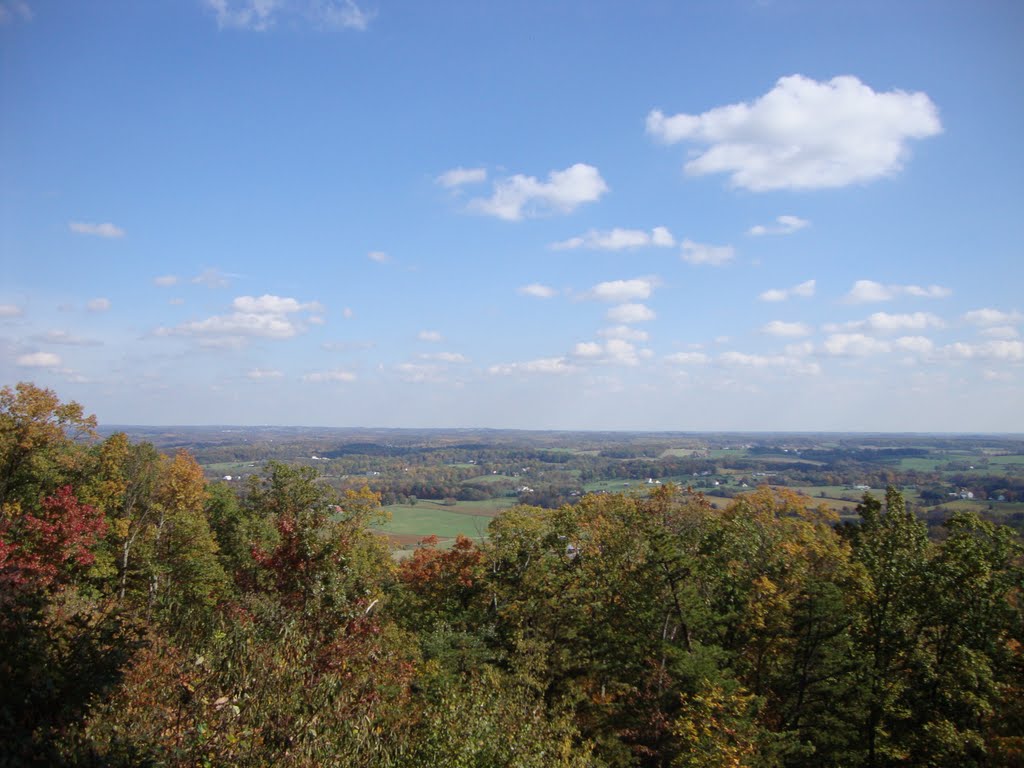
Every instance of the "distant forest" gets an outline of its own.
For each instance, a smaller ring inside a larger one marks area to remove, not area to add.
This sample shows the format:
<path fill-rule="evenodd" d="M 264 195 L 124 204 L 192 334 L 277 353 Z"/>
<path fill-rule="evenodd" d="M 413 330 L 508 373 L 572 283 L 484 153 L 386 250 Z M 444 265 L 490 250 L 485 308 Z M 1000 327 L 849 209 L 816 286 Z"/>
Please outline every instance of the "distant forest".
<path fill-rule="evenodd" d="M 309 436 L 300 462 L 271 441 L 241 448 L 218 435 L 190 451 L 166 430 L 148 440 L 99 429 L 82 407 L 30 383 L 0 389 L 0 766 L 556 766 L 750 768 L 845 766 L 877 768 L 1024 766 L 1024 547 L 1017 531 L 994 521 L 1024 493 L 1004 440 L 952 446 L 844 445 L 817 437 L 684 445 L 685 436 L 575 438 L 551 433 L 529 448 L 504 435 L 433 436 L 435 445 L 379 434 L 363 435 L 360 447 Z M 487 478 L 510 479 L 511 506 L 490 519 L 486 538 L 425 539 L 403 558 L 375 528 L 387 514 L 381 502 L 414 495 L 454 496 Z M 842 515 L 796 487 L 888 486 L 859 494 L 851 515 Z M 644 492 L 589 492 L 586 486 L 625 476 L 652 481 Z M 228 461 L 246 464 L 240 479 L 215 480 Z M 946 504 L 930 526 L 926 510 Z M 529 505 L 530 494 L 552 494 Z"/>

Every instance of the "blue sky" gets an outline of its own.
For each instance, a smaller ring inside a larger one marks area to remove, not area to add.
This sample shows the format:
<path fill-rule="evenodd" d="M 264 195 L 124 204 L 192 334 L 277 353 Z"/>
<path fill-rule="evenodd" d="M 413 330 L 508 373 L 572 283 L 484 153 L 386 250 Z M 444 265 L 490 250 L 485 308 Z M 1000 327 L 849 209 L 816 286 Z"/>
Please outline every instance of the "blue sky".
<path fill-rule="evenodd" d="M 34 381 L 82 403 L 106 424 L 294 424 L 348 426 L 725 430 L 1024 431 L 1024 228 L 1024 93 L 1024 7 L 1018 2 L 819 2 L 811 0 L 491 3 L 370 0 L 169 0 L 73 3 L 44 0 L 0 0 L 0 382 Z"/>

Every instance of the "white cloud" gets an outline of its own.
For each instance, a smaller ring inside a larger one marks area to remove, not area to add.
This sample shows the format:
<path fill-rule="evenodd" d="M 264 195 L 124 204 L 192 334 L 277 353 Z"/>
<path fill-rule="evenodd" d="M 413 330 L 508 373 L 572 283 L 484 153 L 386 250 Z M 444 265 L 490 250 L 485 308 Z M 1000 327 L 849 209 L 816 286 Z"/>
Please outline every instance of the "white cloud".
<path fill-rule="evenodd" d="M 342 314 L 345 319 L 351 319 L 354 315 L 354 311 L 349 307 L 343 307 Z"/>
<path fill-rule="evenodd" d="M 603 344 L 595 342 L 582 342 L 575 345 L 572 354 L 576 357 L 599 363 L 615 365 L 634 366 L 639 364 L 640 358 L 650 356 L 649 350 L 637 350 L 634 344 L 626 340 L 613 338 L 608 340 Z"/>
<path fill-rule="evenodd" d="M 409 362 L 397 364 L 394 368 L 399 373 L 402 380 L 411 383 L 437 383 L 445 381 L 445 377 L 442 369 L 435 365 L 410 363 Z"/>
<path fill-rule="evenodd" d="M 785 346 L 784 350 L 787 355 L 794 357 L 805 357 L 813 353 L 814 349 L 814 345 L 808 341 L 793 343 Z"/>
<path fill-rule="evenodd" d="M 465 355 L 455 352 L 440 352 L 436 353 L 425 353 L 420 355 L 420 359 L 431 360 L 447 363 L 466 363 L 470 361 Z"/>
<path fill-rule="evenodd" d="M 619 325 L 599 330 L 598 335 L 605 338 L 639 342 L 647 341 L 649 337 L 648 332 L 638 329 L 632 328 L 626 325 Z"/>
<path fill-rule="evenodd" d="M 361 10 L 354 0 L 205 0 L 205 4 L 213 12 L 219 27 L 263 31 L 270 28 L 281 18 L 295 19 L 320 27 L 365 30 L 374 14 Z"/>
<path fill-rule="evenodd" d="M 331 371 L 315 372 L 307 374 L 302 377 L 303 381 L 313 383 L 333 382 L 348 383 L 355 381 L 357 377 L 354 373 L 344 370 L 336 369 Z"/>
<path fill-rule="evenodd" d="M 385 264 L 390 262 L 391 260 L 390 256 L 385 252 L 381 251 L 372 251 L 368 253 L 368 258 L 376 263 Z"/>
<path fill-rule="evenodd" d="M 588 298 L 616 303 L 621 303 L 636 299 L 648 299 L 658 281 L 651 278 L 634 278 L 636 279 L 607 281 L 597 284 L 586 294 Z"/>
<path fill-rule="evenodd" d="M 824 343 L 824 348 L 827 354 L 834 356 L 853 357 L 860 357 L 887 352 L 891 349 L 889 343 L 858 333 L 851 334 L 837 333 L 829 336 Z"/>
<path fill-rule="evenodd" d="M 432 330 L 423 330 L 418 333 L 417 338 L 422 341 L 434 343 L 442 342 L 443 338 L 440 332 Z"/>
<path fill-rule="evenodd" d="M 759 295 L 759 300 L 770 302 L 779 302 L 784 301 L 792 297 L 810 297 L 814 296 L 816 287 L 816 281 L 811 279 L 786 289 L 770 289 L 765 291 Z"/>
<path fill-rule="evenodd" d="M 537 374 L 569 374 L 579 370 L 563 357 L 554 358 L 542 358 L 520 363 L 502 364 L 492 366 L 488 368 L 488 372 L 493 375 L 511 375 L 516 373 Z"/>
<path fill-rule="evenodd" d="M 649 321 L 655 319 L 656 315 L 653 311 L 644 304 L 634 303 L 624 303 L 609 309 L 605 316 L 612 322 L 624 324 L 631 324 Z"/>
<path fill-rule="evenodd" d="M 161 333 L 165 335 L 172 333 L 187 335 L 235 337 L 249 336 L 276 339 L 285 339 L 293 337 L 300 332 L 301 327 L 286 316 L 282 315 L 234 312 L 228 315 L 214 316 L 201 321 L 186 322 L 173 331 Z"/>
<path fill-rule="evenodd" d="M 436 182 L 441 186 L 449 189 L 459 187 L 468 184 L 473 184 L 485 182 L 487 177 L 487 172 L 485 168 L 468 168 L 458 167 L 447 171 L 436 178 Z"/>
<path fill-rule="evenodd" d="M 810 335 L 811 330 L 807 325 L 797 322 L 787 322 L 775 320 L 768 323 L 761 328 L 762 332 L 769 335 L 784 337 L 798 337 Z"/>
<path fill-rule="evenodd" d="M 647 133 L 668 144 L 686 140 L 708 146 L 684 165 L 689 175 L 728 173 L 734 186 L 755 191 L 841 187 L 894 174 L 900 170 L 908 154 L 907 140 L 927 138 L 942 131 L 936 107 L 924 92 L 909 93 L 902 91 L 876 92 L 853 76 L 837 77 L 823 83 L 797 74 L 779 79 L 772 90 L 755 101 L 721 106 L 698 115 L 680 114 L 668 117 L 656 109 L 647 116 Z"/>
<path fill-rule="evenodd" d="M 649 232 L 644 230 L 616 228 L 609 230 L 590 230 L 583 235 L 571 238 L 564 241 L 554 243 L 549 246 L 552 250 L 568 250 L 582 248 L 598 250 L 620 250 L 651 246 L 662 247 L 671 247 L 675 245 L 675 239 L 671 232 L 665 227 L 655 227 Z"/>
<path fill-rule="evenodd" d="M 61 361 L 58 355 L 47 352 L 37 352 L 20 355 L 16 360 L 17 365 L 22 367 L 39 368 L 55 368 L 61 366 Z"/>
<path fill-rule="evenodd" d="M 23 314 L 23 309 L 17 305 L 11 304 L 0 304 L 0 318 L 7 318 L 18 317 Z"/>
<path fill-rule="evenodd" d="M 602 344 L 595 342 L 580 342 L 575 345 L 572 354 L 575 356 L 585 358 L 599 358 L 605 353 Z"/>
<path fill-rule="evenodd" d="M 896 339 L 893 343 L 894 347 L 900 350 L 911 352 L 920 355 L 927 355 L 931 353 L 934 348 L 934 343 L 926 337 L 920 336 L 905 336 Z"/>
<path fill-rule="evenodd" d="M 705 353 L 699 352 L 677 352 L 669 355 L 665 357 L 665 361 L 672 364 L 687 365 L 703 365 L 709 362 L 710 358 Z"/>
<path fill-rule="evenodd" d="M 103 223 L 93 223 L 72 221 L 68 223 L 71 231 L 80 234 L 102 237 L 102 238 L 115 239 L 124 237 L 126 231 L 109 222 Z"/>
<path fill-rule="evenodd" d="M 924 287 L 916 285 L 886 285 L 870 280 L 857 280 L 854 284 L 844 300 L 848 303 L 872 303 L 892 300 L 901 296 L 907 296 L 923 298 L 944 298 L 950 296 L 952 292 L 950 289 L 936 285 Z"/>
<path fill-rule="evenodd" d="M 975 359 L 991 361 L 1014 362 L 1024 361 L 1024 342 L 1012 340 L 994 340 L 978 344 L 971 344 L 958 342 L 942 347 L 939 351 L 940 355 L 947 358 L 968 360 Z"/>
<path fill-rule="evenodd" d="M 174 275 L 165 275 L 154 278 L 153 283 L 158 286 L 165 287 L 173 286 L 178 284 L 179 278 Z"/>
<path fill-rule="evenodd" d="M 563 170 L 550 172 L 547 181 L 540 181 L 536 177 L 519 174 L 494 182 L 492 197 L 488 198 L 478 198 L 470 201 L 468 209 L 510 221 L 517 221 L 523 218 L 551 213 L 569 213 L 582 204 L 597 201 L 609 188 L 596 167 L 578 163 Z"/>
<path fill-rule="evenodd" d="M 262 369 L 256 368 L 249 370 L 246 374 L 247 378 L 254 380 L 280 378 L 284 375 L 281 371 L 273 369 Z"/>
<path fill-rule="evenodd" d="M 1017 339 L 1020 335 L 1018 330 L 1012 326 L 993 326 L 981 330 L 980 333 L 986 337 L 998 339 Z"/>
<path fill-rule="evenodd" d="M 864 330 L 882 333 L 912 330 L 924 330 L 930 328 L 942 328 L 946 325 L 940 318 L 931 313 L 919 312 L 903 314 L 892 314 L 884 312 L 876 312 L 864 320 L 847 322 L 842 324 L 829 324 L 823 327 L 826 332 L 856 331 Z"/>
<path fill-rule="evenodd" d="M 299 302 L 294 298 L 265 294 L 259 297 L 243 296 L 235 298 L 232 303 L 232 308 L 238 313 L 280 315 L 296 313 L 301 311 L 320 312 L 324 311 L 323 305 L 316 301 L 304 303 Z"/>
<path fill-rule="evenodd" d="M 717 360 L 720 364 L 731 367 L 740 367 L 758 369 L 779 369 L 789 372 L 804 375 L 817 375 L 822 371 L 818 363 L 810 363 L 796 357 L 784 355 L 760 355 L 743 353 L 735 351 L 727 351 L 719 355 Z"/>
<path fill-rule="evenodd" d="M 33 17 L 33 13 L 29 5 L 22 0 L 7 0 L 4 2 L 0 2 L 0 26 L 17 21 L 30 21 Z"/>
<path fill-rule="evenodd" d="M 190 279 L 193 284 L 198 284 L 213 288 L 220 288 L 227 287 L 230 283 L 230 278 L 234 277 L 214 268 L 209 268 Z"/>
<path fill-rule="evenodd" d="M 776 224 L 768 226 L 764 225 L 755 225 L 748 230 L 748 234 L 752 236 L 775 235 L 787 235 L 805 228 L 810 225 L 810 221 L 791 215 L 781 215 L 776 218 Z"/>
<path fill-rule="evenodd" d="M 104 312 L 109 310 L 111 306 L 110 300 L 106 298 L 100 297 L 87 301 L 86 306 L 87 310 L 91 312 Z"/>
<path fill-rule="evenodd" d="M 102 344 L 99 341 L 77 336 L 66 331 L 62 330 L 51 330 L 43 334 L 33 337 L 37 341 L 45 343 L 73 346 L 94 346 Z"/>
<path fill-rule="evenodd" d="M 260 297 L 244 296 L 236 297 L 231 304 L 232 313 L 213 316 L 203 320 L 186 322 L 174 328 L 158 328 L 156 334 L 162 336 L 179 335 L 200 337 L 204 346 L 241 347 L 245 337 L 256 337 L 272 339 L 284 339 L 291 338 L 306 330 L 305 325 L 298 319 L 289 316 L 302 312 L 323 312 L 323 307 L 317 302 L 300 302 L 293 298 L 266 294 Z"/>
<path fill-rule="evenodd" d="M 1019 323 L 1024 317 L 1021 313 L 1015 310 L 1008 312 L 992 308 L 983 308 L 966 312 L 963 316 L 964 321 L 976 325 L 983 326 L 1010 325 Z"/>
<path fill-rule="evenodd" d="M 553 298 L 558 292 L 552 287 L 537 283 L 533 283 L 519 288 L 518 292 L 523 295 L 538 298 Z"/>
<path fill-rule="evenodd" d="M 681 258 L 690 264 L 701 265 L 721 266 L 732 260 L 734 256 L 734 250 L 732 246 L 720 246 L 700 244 L 687 239 L 683 241 Z"/>

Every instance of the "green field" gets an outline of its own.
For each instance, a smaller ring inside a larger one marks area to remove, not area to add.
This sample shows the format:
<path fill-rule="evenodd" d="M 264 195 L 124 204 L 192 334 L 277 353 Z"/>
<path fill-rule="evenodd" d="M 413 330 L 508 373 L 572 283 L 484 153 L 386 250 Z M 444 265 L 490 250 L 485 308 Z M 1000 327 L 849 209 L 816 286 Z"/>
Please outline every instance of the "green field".
<path fill-rule="evenodd" d="M 491 483 L 501 481 L 519 481 L 524 478 L 515 478 L 511 476 L 502 474 L 486 474 L 484 475 L 476 476 L 468 479 L 462 482 L 462 485 L 477 485 Z"/>
<path fill-rule="evenodd" d="M 948 459 L 940 458 L 929 458 L 905 457 L 900 459 L 898 467 L 902 470 L 927 471 L 935 471 L 947 464 Z"/>
<path fill-rule="evenodd" d="M 1024 465 L 1024 455 L 1004 455 L 1000 456 L 992 456 L 988 457 L 989 465 Z"/>
<path fill-rule="evenodd" d="M 253 472 L 258 472 L 262 466 L 262 462 L 251 462 L 244 461 L 240 462 L 221 462 L 202 465 L 203 470 L 215 475 L 237 474 L 244 471 Z"/>
<path fill-rule="evenodd" d="M 431 501 L 420 501 L 413 505 L 390 505 L 384 508 L 391 516 L 391 520 L 374 526 L 375 530 L 389 534 L 396 543 L 409 544 L 427 536 L 435 535 L 442 539 L 452 539 L 460 534 L 477 539 L 487 536 L 487 527 L 491 519 L 503 509 L 510 507 L 515 503 L 513 499 L 489 499 L 475 502 L 459 502 L 450 506 Z"/>

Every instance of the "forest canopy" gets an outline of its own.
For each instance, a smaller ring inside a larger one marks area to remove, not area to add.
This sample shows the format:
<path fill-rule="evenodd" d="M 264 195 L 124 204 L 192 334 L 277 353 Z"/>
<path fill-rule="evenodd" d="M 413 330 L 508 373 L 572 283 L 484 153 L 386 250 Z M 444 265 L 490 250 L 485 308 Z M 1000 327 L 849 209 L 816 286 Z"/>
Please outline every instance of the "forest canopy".
<path fill-rule="evenodd" d="M 737 496 L 721 511 L 699 493 L 667 483 L 643 494 L 589 494 L 554 509 L 517 505 L 497 515 L 480 541 L 460 537 L 448 547 L 427 538 L 401 562 L 371 526 L 383 514 L 378 493 L 368 488 L 334 489 L 312 468 L 269 461 L 241 487 L 208 480 L 188 450 L 166 454 L 119 433 L 97 438 L 95 418 L 47 390 L 25 382 L 0 393 L 0 765 L 479 766 L 1015 766 L 1024 762 L 1024 550 L 1016 533 L 966 512 L 953 513 L 934 537 L 894 487 L 881 498 L 864 493 L 856 522 L 840 523 L 828 509 L 786 489 L 762 487 Z"/>

